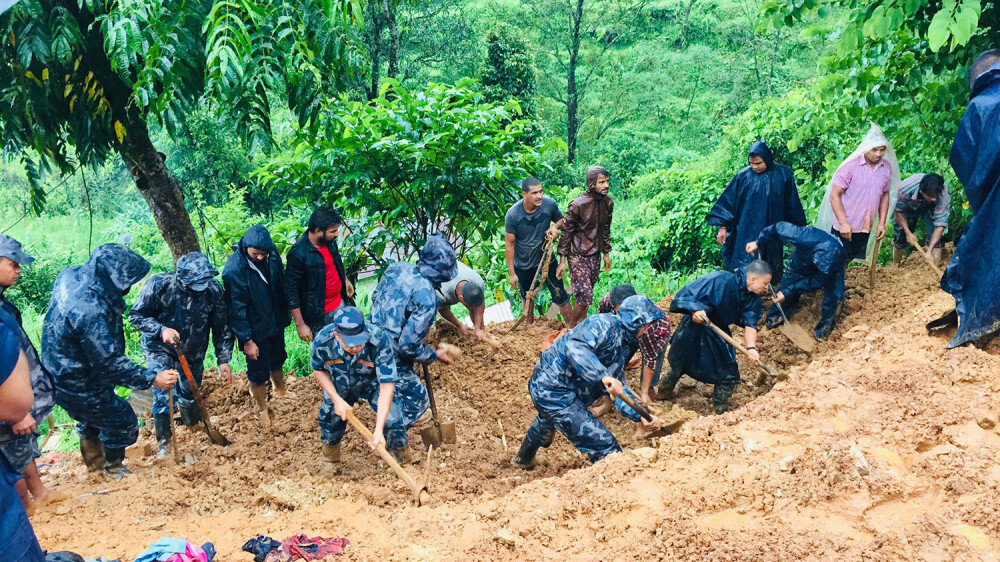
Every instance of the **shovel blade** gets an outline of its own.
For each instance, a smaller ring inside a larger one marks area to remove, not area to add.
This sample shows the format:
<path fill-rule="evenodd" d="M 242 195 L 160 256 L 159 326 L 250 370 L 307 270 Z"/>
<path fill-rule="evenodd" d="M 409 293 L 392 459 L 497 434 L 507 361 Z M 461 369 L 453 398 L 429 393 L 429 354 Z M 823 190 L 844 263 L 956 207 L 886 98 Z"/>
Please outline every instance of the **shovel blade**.
<path fill-rule="evenodd" d="M 432 425 L 432 426 L 427 427 L 420 430 L 421 439 L 426 446 L 431 447 L 438 448 L 442 442 L 441 428 Z"/>
<path fill-rule="evenodd" d="M 439 428 L 442 441 L 447 444 L 453 444 L 457 442 L 457 434 L 454 422 L 441 422 Z"/>
<path fill-rule="evenodd" d="M 210 425 L 206 422 L 204 425 L 205 432 L 213 443 L 222 446 L 227 446 L 232 443 L 216 429 Z"/>
<path fill-rule="evenodd" d="M 778 329 L 783 334 L 798 347 L 807 353 L 811 353 L 815 350 L 816 342 L 814 338 L 803 328 L 799 324 L 792 322 L 785 322 L 780 325 Z"/>

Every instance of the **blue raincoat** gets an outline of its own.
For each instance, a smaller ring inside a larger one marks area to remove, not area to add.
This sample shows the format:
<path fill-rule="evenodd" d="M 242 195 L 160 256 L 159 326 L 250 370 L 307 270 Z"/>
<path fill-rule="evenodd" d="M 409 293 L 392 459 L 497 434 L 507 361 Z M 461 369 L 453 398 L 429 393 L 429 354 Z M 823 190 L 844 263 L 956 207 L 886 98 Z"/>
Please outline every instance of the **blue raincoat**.
<path fill-rule="evenodd" d="M 789 313 L 796 305 L 801 296 L 820 289 L 824 290 L 821 320 L 833 317 L 844 297 L 845 291 L 845 274 L 846 252 L 839 237 L 811 226 L 800 227 L 783 221 L 766 228 L 761 232 L 757 242 L 759 246 L 776 242 L 793 244 L 794 248 L 788 267 L 781 281 L 780 290 L 785 296 L 785 307 Z M 777 306 L 771 308 L 769 315 L 781 315 Z"/>
<path fill-rule="evenodd" d="M 706 384 L 735 383 L 740 380 L 735 351 L 729 344 L 709 328 L 691 321 L 690 314 L 698 310 L 704 310 L 711 322 L 729 335 L 731 324 L 756 328 L 760 319 L 762 308 L 760 296 L 749 291 L 746 285 L 746 272 L 744 268 L 729 272 L 714 272 L 698 278 L 678 291 L 671 303 L 670 311 L 686 314 L 672 338 L 667 358 L 676 375 L 687 375 Z"/>
<path fill-rule="evenodd" d="M 964 186 L 973 217 L 959 242 L 941 281 L 941 288 L 954 296 L 959 320 L 957 332 L 947 347 L 956 347 L 979 339 L 1000 330 L 1000 270 L 997 266 L 1000 261 L 1000 237 L 996 236 L 997 223 L 1000 218 L 1000 109 L 1000 64 L 996 64 L 975 80 L 972 89 L 971 100 L 961 121 L 950 153 L 950 162 L 958 178 Z"/>
<path fill-rule="evenodd" d="M 744 251 L 746 244 L 756 239 L 765 227 L 780 221 L 786 221 L 799 226 L 806 226 L 806 219 L 791 169 L 774 162 L 773 155 L 763 140 L 757 140 L 747 153 L 762 157 L 766 165 L 766 171 L 758 174 L 748 166 L 740 170 L 727 185 L 708 215 L 708 224 L 715 227 L 727 227 L 727 237 L 722 248 L 723 259 L 727 270 L 734 270 L 749 264 L 754 258 Z M 780 279 L 782 268 L 782 250 L 780 240 L 760 248 L 761 258 L 769 263 L 776 279 Z"/>
<path fill-rule="evenodd" d="M 190 407 L 194 402 L 193 395 L 179 363 L 174 345 L 164 343 L 161 336 L 163 328 L 171 328 L 179 332 L 187 361 L 197 384 L 201 384 L 210 333 L 213 337 L 216 358 L 219 365 L 229 363 L 233 353 L 234 336 L 229 328 L 227 309 L 222 286 L 216 278 L 218 274 L 206 256 L 198 252 L 190 252 L 177 261 L 175 272 L 157 274 L 146 281 L 128 316 L 130 322 L 142 335 L 142 347 L 148 366 L 157 371 L 174 369 L 181 373 L 174 388 L 174 399 L 179 408 Z M 169 413 L 168 391 L 154 388 L 153 414 Z"/>
<path fill-rule="evenodd" d="M 242 347 L 248 340 L 260 342 L 279 335 L 291 323 L 284 288 L 284 275 L 281 257 L 266 227 L 258 224 L 250 228 L 233 248 L 234 252 L 228 259 L 223 269 L 223 277 L 228 304 L 230 326 Z M 256 264 L 249 258 L 247 247 L 268 251 L 268 257 L 260 264 Z"/>
<path fill-rule="evenodd" d="M 126 357 L 123 327 L 124 295 L 149 272 L 150 264 L 131 250 L 118 244 L 106 244 L 95 249 L 86 265 L 67 267 L 57 276 L 43 326 L 42 343 L 42 363 L 50 370 L 56 385 L 56 403 L 65 409 L 78 423 L 78 433 L 90 439 L 99 439 L 106 447 L 114 449 L 127 447 L 136 441 L 138 433 L 137 418 L 128 402 L 114 394 L 115 385 L 147 390 L 152 384 L 158 371 L 137 365 Z"/>
<path fill-rule="evenodd" d="M 588 409 L 595 400 L 608 394 L 601 380 L 605 376 L 611 376 L 621 381 L 624 389 L 634 400 L 639 401 L 627 387 L 624 375 L 624 368 L 630 354 L 629 343 L 634 341 L 639 328 L 666 315 L 646 297 L 634 294 L 623 302 L 617 314 L 602 313 L 590 316 L 544 351 L 536 364 L 528 386 L 529 392 L 538 414 L 525 436 L 525 444 L 535 448 L 550 445 L 557 428 L 593 463 L 621 449 L 615 437 Z M 621 414 L 636 422 L 640 419 L 638 414 L 617 398 L 614 405 Z"/>

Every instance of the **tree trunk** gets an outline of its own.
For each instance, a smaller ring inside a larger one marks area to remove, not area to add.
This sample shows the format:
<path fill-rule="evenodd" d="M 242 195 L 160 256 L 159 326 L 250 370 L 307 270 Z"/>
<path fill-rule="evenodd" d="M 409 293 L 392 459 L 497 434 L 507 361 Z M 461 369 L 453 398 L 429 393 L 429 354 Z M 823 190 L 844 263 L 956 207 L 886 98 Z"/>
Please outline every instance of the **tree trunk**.
<path fill-rule="evenodd" d="M 383 10 L 383 21 L 388 31 L 389 36 L 387 77 L 397 78 L 399 66 L 400 37 L 396 23 L 396 16 L 392 6 L 392 0 L 382 0 Z"/>
<path fill-rule="evenodd" d="M 378 96 L 381 73 L 381 40 L 383 23 L 381 15 L 383 11 L 375 7 L 374 2 L 369 2 L 367 6 L 368 20 L 365 31 L 365 37 L 371 62 L 370 71 L 370 85 L 367 89 L 366 94 L 369 101 L 373 100 Z"/>
<path fill-rule="evenodd" d="M 687 5 L 685 10 L 681 41 L 681 51 L 688 45 L 688 37 L 690 16 L 692 8 L 696 0 L 690 0 Z"/>
<path fill-rule="evenodd" d="M 580 44 L 580 28 L 583 15 L 584 0 L 577 0 L 575 10 L 572 15 L 569 57 L 569 62 L 567 70 L 567 131 L 568 163 L 572 164 L 575 159 L 577 144 L 577 137 L 579 124 L 578 117 L 579 96 L 577 87 L 576 74 Z"/>

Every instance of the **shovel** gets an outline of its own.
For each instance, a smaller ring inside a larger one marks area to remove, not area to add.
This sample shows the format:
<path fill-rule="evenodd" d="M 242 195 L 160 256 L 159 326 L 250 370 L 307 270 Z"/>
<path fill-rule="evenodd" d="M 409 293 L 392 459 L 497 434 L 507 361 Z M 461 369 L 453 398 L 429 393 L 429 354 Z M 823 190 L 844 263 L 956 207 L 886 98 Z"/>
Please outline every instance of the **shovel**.
<path fill-rule="evenodd" d="M 733 347 L 748 357 L 750 357 L 748 350 L 738 343 L 732 337 L 710 321 L 706 319 L 703 324 L 709 328 L 722 338 Z M 783 380 L 787 379 L 787 375 L 780 375 L 771 367 L 765 363 L 761 362 L 757 366 L 766 374 L 778 380 Z"/>
<path fill-rule="evenodd" d="M 781 315 L 783 322 L 777 329 L 798 347 L 808 353 L 812 353 L 815 348 L 815 340 L 810 336 L 806 330 L 796 323 L 791 323 L 778 302 L 773 303 L 777 308 Z M 777 298 L 773 287 L 769 282 L 769 287 L 772 297 Z"/>
<path fill-rule="evenodd" d="M 175 463 L 179 463 L 181 458 L 178 447 L 175 428 L 174 410 L 173 391 L 173 386 L 168 391 L 169 413 L 169 417 L 171 437 L 171 442 L 173 453 Z"/>
<path fill-rule="evenodd" d="M 529 313 L 533 311 L 534 301 L 539 294 L 541 285 L 546 282 L 552 255 L 551 246 L 554 238 L 547 236 L 543 247 L 543 258 L 540 262 L 533 279 L 532 284 L 525 296 L 525 304 L 521 315 L 507 333 L 509 334 L 519 327 Z"/>
<path fill-rule="evenodd" d="M 456 443 L 457 437 L 454 422 L 441 422 L 437 410 L 430 377 L 427 365 L 422 365 L 424 378 L 428 393 L 432 414 L 433 425 L 420 431 L 421 437 L 425 444 L 435 447 L 439 447 L 442 442 L 450 444 Z"/>
<path fill-rule="evenodd" d="M 211 441 L 217 445 L 226 446 L 232 443 L 212 426 L 207 409 L 199 389 L 195 381 L 185 356 L 181 342 L 179 337 L 174 337 L 174 343 L 178 359 L 196 402 L 200 410 L 204 429 Z M 173 414 L 171 411 L 171 418 Z"/>
<path fill-rule="evenodd" d="M 386 450 L 384 445 L 380 443 L 376 449 L 376 452 L 407 485 L 412 490 L 414 504 L 418 506 L 425 504 L 431 498 L 426 484 L 426 476 L 423 484 L 417 482 L 407 471 L 402 468 L 394 457 Z M 372 433 L 361 421 L 357 419 L 353 412 L 349 410 L 347 414 L 347 420 L 364 438 L 368 442 L 374 441 L 374 437 Z M 431 463 L 429 456 L 427 468 L 428 472 Z"/>
<path fill-rule="evenodd" d="M 937 276 L 940 279 L 943 275 L 942 271 L 939 268 L 931 259 L 927 258 L 923 247 L 918 242 L 914 240 L 912 243 L 922 257 Z"/>
<path fill-rule="evenodd" d="M 870 289 L 874 289 L 875 284 L 876 270 L 877 262 L 881 244 L 884 236 L 880 237 L 876 237 L 872 258 L 869 265 L 869 285 Z"/>

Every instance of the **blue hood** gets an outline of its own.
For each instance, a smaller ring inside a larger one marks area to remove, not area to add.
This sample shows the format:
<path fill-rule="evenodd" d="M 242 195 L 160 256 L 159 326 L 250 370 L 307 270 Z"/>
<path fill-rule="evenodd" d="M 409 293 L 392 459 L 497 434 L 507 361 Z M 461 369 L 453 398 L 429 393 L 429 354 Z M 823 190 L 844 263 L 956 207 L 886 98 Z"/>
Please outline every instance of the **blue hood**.
<path fill-rule="evenodd" d="M 196 291 L 204 291 L 208 286 L 210 281 L 220 274 L 214 268 L 208 258 L 203 254 L 199 252 L 190 252 L 179 259 L 176 264 L 175 278 L 184 288 Z"/>
<path fill-rule="evenodd" d="M 1000 63 L 998 63 L 978 77 L 974 82 L 971 90 L 970 99 L 975 97 L 991 86 L 999 82 L 1000 82 Z"/>
<path fill-rule="evenodd" d="M 127 247 L 117 244 L 105 244 L 94 250 L 84 268 L 90 272 L 99 283 L 106 284 L 123 293 L 140 280 L 148 273 L 151 267 L 150 263 Z"/>
<path fill-rule="evenodd" d="M 247 248 L 251 247 L 266 251 L 273 255 L 277 255 L 277 248 L 273 241 L 267 228 L 260 224 L 256 224 L 247 231 L 236 246 L 235 245 L 233 250 L 247 257 Z"/>
<path fill-rule="evenodd" d="M 754 155 L 761 157 L 764 161 L 769 172 L 772 169 L 774 164 L 774 158 L 771 151 L 763 140 L 756 140 L 748 151 L 748 157 Z"/>
<path fill-rule="evenodd" d="M 628 330 L 634 335 L 644 325 L 666 316 L 664 312 L 658 307 L 647 297 L 643 295 L 634 295 L 624 300 L 621 305 L 617 314 L 619 318 Z"/>
<path fill-rule="evenodd" d="M 457 274 L 457 262 L 454 250 L 444 236 L 439 233 L 431 236 L 420 252 L 417 267 L 422 276 L 429 280 L 433 285 L 437 286 L 454 278 Z"/>

